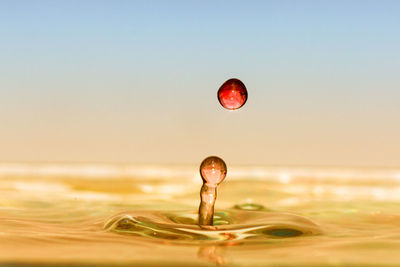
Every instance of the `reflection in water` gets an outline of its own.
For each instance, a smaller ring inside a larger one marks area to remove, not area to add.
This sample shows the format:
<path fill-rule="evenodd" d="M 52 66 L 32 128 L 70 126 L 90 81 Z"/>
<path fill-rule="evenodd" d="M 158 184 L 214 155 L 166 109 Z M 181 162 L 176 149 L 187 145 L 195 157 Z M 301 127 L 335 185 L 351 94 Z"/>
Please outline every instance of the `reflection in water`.
<path fill-rule="evenodd" d="M 224 247 L 222 246 L 203 246 L 205 247 L 200 247 L 198 252 L 198 256 L 200 259 L 204 259 L 217 265 L 224 265 L 229 263 L 225 257 L 224 256 Z"/>

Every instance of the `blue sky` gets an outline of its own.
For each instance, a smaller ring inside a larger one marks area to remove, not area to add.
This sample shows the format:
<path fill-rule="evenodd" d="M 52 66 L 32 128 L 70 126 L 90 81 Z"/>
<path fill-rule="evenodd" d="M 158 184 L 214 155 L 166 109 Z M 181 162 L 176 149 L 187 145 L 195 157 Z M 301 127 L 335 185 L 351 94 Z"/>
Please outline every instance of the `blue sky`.
<path fill-rule="evenodd" d="M 211 154 L 216 154 L 235 164 L 280 164 L 398 166 L 400 149 L 399 135 L 400 87 L 398 72 L 400 65 L 400 2 L 396 1 L 0 1 L 0 118 L 2 122 L 0 144 L 0 161 L 88 161 L 162 163 L 194 163 Z M 223 81 L 233 77 L 241 79 L 248 87 L 249 100 L 239 112 L 227 112 L 217 105 L 216 92 Z"/>

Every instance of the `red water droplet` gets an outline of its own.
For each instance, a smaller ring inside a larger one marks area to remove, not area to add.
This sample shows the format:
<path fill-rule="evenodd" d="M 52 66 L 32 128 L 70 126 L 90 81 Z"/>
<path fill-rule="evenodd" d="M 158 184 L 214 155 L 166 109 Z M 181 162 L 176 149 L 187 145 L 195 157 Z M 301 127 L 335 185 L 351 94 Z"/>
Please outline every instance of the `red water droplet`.
<path fill-rule="evenodd" d="M 218 99 L 221 105 L 225 108 L 230 110 L 234 110 L 237 109 L 241 107 L 246 103 L 248 96 L 247 90 L 244 84 L 238 79 L 233 78 L 228 80 L 222 84 L 218 91 Z"/>

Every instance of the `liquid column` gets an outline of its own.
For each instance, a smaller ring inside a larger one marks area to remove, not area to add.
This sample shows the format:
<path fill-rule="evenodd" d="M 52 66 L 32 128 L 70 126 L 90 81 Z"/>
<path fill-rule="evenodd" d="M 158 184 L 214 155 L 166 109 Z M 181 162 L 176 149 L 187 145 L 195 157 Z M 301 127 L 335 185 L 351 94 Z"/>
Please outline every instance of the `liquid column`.
<path fill-rule="evenodd" d="M 221 158 L 214 156 L 210 156 L 203 160 L 200 166 L 200 174 L 203 180 L 203 184 L 200 193 L 200 197 L 201 201 L 200 205 L 199 210 L 198 222 L 200 226 L 212 226 L 213 224 L 214 207 L 217 195 L 217 187 L 225 178 L 227 172 L 227 168 L 225 162 Z"/>

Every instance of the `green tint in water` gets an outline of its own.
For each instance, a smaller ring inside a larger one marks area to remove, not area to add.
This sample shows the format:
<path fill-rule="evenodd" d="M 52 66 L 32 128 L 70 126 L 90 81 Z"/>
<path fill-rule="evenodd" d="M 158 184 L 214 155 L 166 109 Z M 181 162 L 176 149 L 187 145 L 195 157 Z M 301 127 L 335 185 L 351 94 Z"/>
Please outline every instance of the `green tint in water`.
<path fill-rule="evenodd" d="M 279 237 L 284 237 L 282 238 L 288 237 L 292 237 L 299 236 L 303 234 L 301 231 L 294 229 L 268 229 L 264 231 L 263 232 L 263 233 L 270 236 Z"/>

